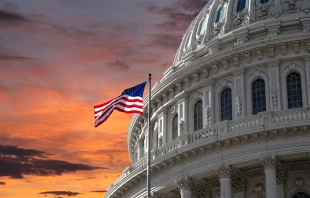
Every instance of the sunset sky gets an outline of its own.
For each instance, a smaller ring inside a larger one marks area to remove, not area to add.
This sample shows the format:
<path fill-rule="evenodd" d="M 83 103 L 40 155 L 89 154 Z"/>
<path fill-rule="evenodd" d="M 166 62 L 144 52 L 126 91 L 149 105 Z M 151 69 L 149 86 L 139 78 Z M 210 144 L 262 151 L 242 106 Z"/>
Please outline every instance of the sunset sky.
<path fill-rule="evenodd" d="M 153 84 L 161 78 L 164 71 L 172 65 L 175 53 L 189 24 L 206 3 L 199 0 L 0 0 L 0 198 L 39 197 L 52 197 L 103 198 L 106 190 L 120 175 L 123 169 L 131 165 L 127 149 L 127 131 L 131 115 L 115 111 L 107 121 L 97 128 L 93 127 L 93 106 L 114 98 L 127 88 L 146 81 L 149 73 L 153 73 Z"/>

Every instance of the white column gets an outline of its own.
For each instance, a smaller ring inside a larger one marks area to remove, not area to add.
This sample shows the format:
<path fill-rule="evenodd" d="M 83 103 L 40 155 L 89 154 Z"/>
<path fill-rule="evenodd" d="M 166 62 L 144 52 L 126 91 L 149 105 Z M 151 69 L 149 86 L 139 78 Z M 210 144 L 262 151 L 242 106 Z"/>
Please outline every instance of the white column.
<path fill-rule="evenodd" d="M 138 142 L 138 160 L 141 160 L 143 158 L 144 154 L 144 139 L 139 139 Z"/>
<path fill-rule="evenodd" d="M 234 80 L 234 89 L 232 95 L 233 98 L 231 99 L 233 100 L 232 104 L 235 104 L 235 107 L 233 107 L 233 119 L 239 119 L 245 117 L 246 113 L 246 105 L 245 82 L 244 78 L 245 70 L 245 69 L 241 68 L 243 69 L 238 69 L 237 71 L 233 72 Z"/>
<path fill-rule="evenodd" d="M 232 198 L 231 178 L 231 166 L 229 165 L 221 165 L 217 170 L 219 176 L 220 182 L 220 189 L 221 193 L 220 197 L 223 198 Z"/>
<path fill-rule="evenodd" d="M 215 119 L 214 121 L 215 116 L 214 112 L 215 108 L 215 103 L 214 105 L 215 98 L 214 100 L 215 95 L 214 90 L 214 83 L 213 79 L 212 79 L 208 81 L 206 87 L 203 92 L 203 111 L 204 109 L 203 116 L 203 128 L 207 127 L 205 126 L 210 126 L 214 125 Z"/>
<path fill-rule="evenodd" d="M 276 161 L 275 157 L 271 156 L 268 156 L 263 158 L 263 162 L 265 170 L 266 186 L 266 198 L 277 198 L 277 188 L 276 171 Z"/>
<path fill-rule="evenodd" d="M 178 136 L 182 135 L 183 134 L 188 132 L 188 99 L 188 95 L 184 95 L 184 98 L 179 101 L 178 104 L 178 121 L 179 125 L 178 132 Z"/>
<path fill-rule="evenodd" d="M 306 75 L 306 79 L 307 95 L 308 99 L 307 103 L 308 101 L 308 107 L 310 104 L 310 56 L 306 56 L 308 57 L 305 57 L 305 61 Z"/>
<path fill-rule="evenodd" d="M 162 108 L 162 112 L 159 115 L 159 131 L 158 129 L 159 133 L 159 137 L 158 135 L 159 138 L 162 137 L 162 145 L 165 145 L 167 142 L 168 138 L 167 135 L 168 137 L 167 130 L 167 123 L 168 119 L 167 112 L 168 112 L 167 108 Z"/>
<path fill-rule="evenodd" d="M 279 61 L 277 60 L 275 61 L 271 61 L 267 63 L 268 65 L 269 86 L 269 90 L 270 92 L 269 97 L 270 105 L 270 110 L 279 111 L 281 110 L 282 103 L 281 98 L 280 80 L 279 69 Z"/>
<path fill-rule="evenodd" d="M 189 198 L 193 197 L 190 195 L 192 194 L 191 190 L 195 185 L 195 180 L 188 176 L 183 176 L 183 177 L 175 182 L 177 186 L 177 187 L 180 191 L 181 198 Z"/>

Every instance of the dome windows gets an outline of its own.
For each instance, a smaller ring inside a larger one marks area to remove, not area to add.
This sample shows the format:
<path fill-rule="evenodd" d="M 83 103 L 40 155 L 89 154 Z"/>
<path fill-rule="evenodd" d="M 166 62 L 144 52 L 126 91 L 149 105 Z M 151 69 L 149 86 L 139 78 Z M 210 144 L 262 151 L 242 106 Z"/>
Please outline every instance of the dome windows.
<path fill-rule="evenodd" d="M 203 125 L 203 121 L 202 106 L 202 100 L 199 100 L 194 106 L 194 131 L 202 129 Z"/>
<path fill-rule="evenodd" d="M 288 109 L 294 108 L 298 108 L 303 106 L 302 97 L 301 78 L 300 74 L 296 72 L 289 73 L 286 79 L 287 83 L 287 93 L 288 105 Z"/>
<path fill-rule="evenodd" d="M 262 79 L 256 79 L 252 84 L 252 99 L 253 111 L 253 115 L 257 114 L 260 112 L 266 111 L 266 98 L 265 85 L 265 81 Z"/>
<path fill-rule="evenodd" d="M 237 9 L 236 11 L 239 12 L 243 11 L 246 5 L 246 0 L 238 0 Z"/>
<path fill-rule="evenodd" d="M 207 20 L 205 16 L 200 23 L 199 28 L 198 35 L 199 35 L 203 34 L 206 28 L 207 22 L 206 23 Z"/>
<path fill-rule="evenodd" d="M 221 7 L 218 11 L 217 13 L 216 22 L 217 23 L 222 21 L 224 17 L 224 11 L 225 11 L 223 7 Z"/>
<path fill-rule="evenodd" d="M 173 119 L 172 124 L 172 140 L 176 139 L 178 135 L 178 114 L 176 114 Z"/>
<path fill-rule="evenodd" d="M 221 97 L 221 121 L 226 120 L 232 120 L 232 92 L 230 88 L 228 88 L 223 91 L 222 90 Z"/>
<path fill-rule="evenodd" d="M 260 0 L 260 3 L 263 4 L 268 3 L 270 1 L 268 0 Z"/>

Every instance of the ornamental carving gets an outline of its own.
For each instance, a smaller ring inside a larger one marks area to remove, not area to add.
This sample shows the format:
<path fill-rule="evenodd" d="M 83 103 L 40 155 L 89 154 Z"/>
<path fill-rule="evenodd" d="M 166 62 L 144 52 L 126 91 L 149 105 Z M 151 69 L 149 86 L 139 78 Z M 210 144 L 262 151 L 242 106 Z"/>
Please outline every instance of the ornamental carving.
<path fill-rule="evenodd" d="M 275 169 L 276 167 L 276 158 L 273 156 L 267 156 L 263 158 L 262 161 L 262 162 L 264 166 L 265 170 L 271 169 Z"/>
<path fill-rule="evenodd" d="M 213 29 L 214 36 L 220 35 L 219 34 L 221 31 L 223 24 L 222 22 L 217 22 L 219 23 L 215 23 L 214 26 L 214 31 Z"/>
<path fill-rule="evenodd" d="M 258 60 L 262 60 L 263 57 L 262 50 L 258 49 L 257 51 L 256 49 L 256 52 Z"/>
<path fill-rule="evenodd" d="M 285 183 L 286 175 L 286 171 L 282 170 L 284 171 L 277 171 L 276 180 L 277 180 L 277 184 L 284 184 Z"/>
<path fill-rule="evenodd" d="M 278 103 L 278 88 L 274 85 L 271 91 L 272 101 L 272 105 L 275 107 L 277 107 Z"/>
<path fill-rule="evenodd" d="M 253 193 L 257 195 L 262 195 L 264 190 L 264 186 L 263 185 L 259 183 L 260 184 L 256 184 L 254 188 Z"/>
<path fill-rule="evenodd" d="M 183 134 L 184 132 L 184 120 L 180 120 L 179 127 L 180 134 Z"/>
<path fill-rule="evenodd" d="M 279 17 L 280 16 L 283 14 L 283 10 L 282 6 L 274 6 L 271 13 L 271 16 L 275 17 Z"/>
<path fill-rule="evenodd" d="M 224 69 L 227 70 L 229 69 L 229 66 L 228 61 L 224 60 L 223 63 Z M 310 44 L 310 43 L 309 42 L 309 44 Z"/>
<path fill-rule="evenodd" d="M 243 178 L 235 180 L 232 182 L 232 188 L 233 186 L 234 193 L 242 192 L 246 190 L 247 185 L 246 178 Z"/>
<path fill-rule="evenodd" d="M 159 136 L 158 141 L 158 147 L 161 147 L 163 144 L 163 137 L 161 136 Z"/>
<path fill-rule="evenodd" d="M 206 126 L 210 126 L 211 111 L 211 106 L 209 105 L 207 105 L 205 109 L 205 116 L 206 122 Z"/>
<path fill-rule="evenodd" d="M 239 115 L 242 114 L 242 99 L 241 95 L 238 95 L 236 98 L 236 106 L 237 112 Z"/>
<path fill-rule="evenodd" d="M 188 176 L 183 176 L 181 179 L 176 181 L 175 183 L 178 189 L 183 190 L 190 190 L 195 186 L 195 182 L 194 179 Z"/>
<path fill-rule="evenodd" d="M 220 179 L 225 178 L 231 178 L 232 174 L 232 167 L 229 165 L 224 165 L 220 166 L 217 170 L 217 174 L 218 173 Z"/>
<path fill-rule="evenodd" d="M 299 53 L 300 50 L 299 43 L 295 43 L 293 44 L 294 48 L 294 51 L 296 54 Z"/>
<path fill-rule="evenodd" d="M 239 66 L 240 61 L 238 56 L 234 56 L 234 58 L 233 59 L 236 66 Z"/>
<path fill-rule="evenodd" d="M 208 189 L 203 190 L 198 193 L 198 198 L 211 198 L 212 194 L 210 188 L 206 188 Z"/>
<path fill-rule="evenodd" d="M 246 62 L 250 63 L 251 61 L 251 57 L 249 52 L 246 52 L 245 55 Z"/>
<path fill-rule="evenodd" d="M 285 44 L 282 44 L 281 47 L 281 53 L 283 56 L 287 55 L 287 48 Z"/>
<path fill-rule="evenodd" d="M 272 58 L 276 57 L 275 56 L 275 51 L 273 46 L 270 46 L 269 49 L 269 56 Z"/>

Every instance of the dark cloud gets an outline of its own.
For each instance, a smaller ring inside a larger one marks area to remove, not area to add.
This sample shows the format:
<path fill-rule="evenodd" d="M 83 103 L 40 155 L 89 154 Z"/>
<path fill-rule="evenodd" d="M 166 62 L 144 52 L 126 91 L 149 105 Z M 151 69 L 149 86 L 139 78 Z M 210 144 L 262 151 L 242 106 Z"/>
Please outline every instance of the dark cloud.
<path fill-rule="evenodd" d="M 30 20 L 23 16 L 19 14 L 10 12 L 4 10 L 0 10 L 0 23 L 14 24 L 19 23 L 30 22 Z"/>
<path fill-rule="evenodd" d="M 161 29 L 169 31 L 180 31 L 184 32 L 191 22 L 197 15 L 202 9 L 206 3 L 206 1 L 200 0 L 177 0 L 172 3 L 168 6 L 164 7 L 159 7 L 153 4 L 151 4 L 145 5 L 147 4 L 141 5 L 145 8 L 150 12 L 164 16 L 167 20 L 155 26 Z"/>
<path fill-rule="evenodd" d="M 67 196 L 71 197 L 72 196 L 76 196 L 80 194 L 82 194 L 82 193 L 67 191 L 44 191 L 46 192 L 41 192 L 37 194 L 47 195 L 62 196 Z"/>
<path fill-rule="evenodd" d="M 69 181 L 74 180 L 78 180 L 78 181 L 82 180 L 86 180 L 95 179 L 97 177 L 90 177 L 86 178 L 82 178 L 72 179 L 67 180 Z"/>
<path fill-rule="evenodd" d="M 4 182 L 0 182 L 0 185 L 6 185 L 6 183 Z"/>
<path fill-rule="evenodd" d="M 49 176 L 57 175 L 61 175 L 64 173 L 72 173 L 81 170 L 108 169 L 103 167 L 93 167 L 88 165 L 82 164 L 73 163 L 65 161 L 52 159 L 47 159 L 50 155 L 41 151 L 30 149 L 19 148 L 15 146 L 10 146 L 0 145 L 0 167 L 2 167 L 0 170 L 0 176 L 8 176 L 15 179 L 22 179 L 26 175 Z"/>
<path fill-rule="evenodd" d="M 108 191 L 106 190 L 98 190 L 96 191 L 92 191 L 90 192 L 99 193 L 104 193 Z"/>
<path fill-rule="evenodd" d="M 8 55 L 0 54 L 0 61 L 4 61 L 19 60 L 31 60 L 34 59 L 30 57 L 16 56 L 12 56 Z"/>
<path fill-rule="evenodd" d="M 148 45 L 152 45 L 153 47 L 157 47 L 159 48 L 175 50 L 180 44 L 180 43 L 182 36 L 180 35 L 174 35 L 166 33 L 161 33 L 163 34 L 154 34 L 150 35 L 151 39 Z"/>
<path fill-rule="evenodd" d="M 116 61 L 109 64 L 111 67 L 117 68 L 115 69 L 127 70 L 131 67 L 130 66 L 124 62 L 118 60 L 114 60 Z"/>

